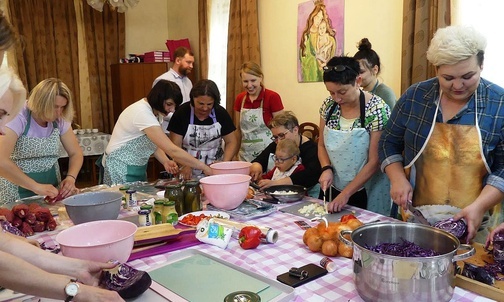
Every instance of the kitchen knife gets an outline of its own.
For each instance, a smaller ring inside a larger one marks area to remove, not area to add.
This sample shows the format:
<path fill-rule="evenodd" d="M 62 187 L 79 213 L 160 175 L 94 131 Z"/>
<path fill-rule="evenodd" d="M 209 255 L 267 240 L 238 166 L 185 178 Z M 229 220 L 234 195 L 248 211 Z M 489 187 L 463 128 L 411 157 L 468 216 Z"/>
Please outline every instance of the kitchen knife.
<path fill-rule="evenodd" d="M 412 205 L 412 201 L 408 200 L 407 203 L 407 207 L 410 212 L 412 212 L 415 217 L 421 224 L 430 225 L 430 224 L 424 216 L 421 211 L 417 209 Z"/>

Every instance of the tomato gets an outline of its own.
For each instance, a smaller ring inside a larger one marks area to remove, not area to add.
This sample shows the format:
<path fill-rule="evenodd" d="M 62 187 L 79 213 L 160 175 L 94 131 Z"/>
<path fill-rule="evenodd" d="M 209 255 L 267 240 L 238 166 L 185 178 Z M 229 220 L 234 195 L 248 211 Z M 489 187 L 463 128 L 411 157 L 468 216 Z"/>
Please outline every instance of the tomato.
<path fill-rule="evenodd" d="M 343 215 L 340 219 L 341 222 L 344 223 L 345 223 L 352 219 L 358 219 L 352 214 L 345 214 L 347 215 Z"/>

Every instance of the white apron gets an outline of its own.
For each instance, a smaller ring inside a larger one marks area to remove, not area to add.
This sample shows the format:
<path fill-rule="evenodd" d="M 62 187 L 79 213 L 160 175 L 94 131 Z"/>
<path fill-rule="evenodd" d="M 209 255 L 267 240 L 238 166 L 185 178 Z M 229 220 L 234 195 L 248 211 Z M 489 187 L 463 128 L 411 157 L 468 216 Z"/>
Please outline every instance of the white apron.
<path fill-rule="evenodd" d="M 356 176 L 367 162 L 370 143 L 370 135 L 365 128 L 357 128 L 349 130 L 340 130 L 330 129 L 327 125 L 324 129 L 324 142 L 331 164 L 334 168 L 334 173 L 333 184 L 338 191 L 342 191 Z M 391 204 L 390 193 L 390 184 L 387 175 L 378 170 L 364 185 L 368 198 L 367 209 L 386 216 L 390 215 Z M 364 127 L 364 95 L 361 90 L 361 126 Z M 335 108 L 336 104 L 331 109 L 326 119 L 326 125 Z"/>
<path fill-rule="evenodd" d="M 241 145 L 239 153 L 239 160 L 250 162 L 256 158 L 270 143 L 270 138 L 272 134 L 270 129 L 265 125 L 263 117 L 263 103 L 264 99 L 261 99 L 261 104 L 259 108 L 253 109 L 245 109 L 243 108 L 246 98 L 246 94 L 241 102 L 240 119 L 240 125 L 242 137 Z"/>
<path fill-rule="evenodd" d="M 213 121 L 213 125 L 194 125 L 194 107 L 191 106 L 190 122 L 186 133 L 183 139 L 182 145 L 183 149 L 200 161 L 208 165 L 216 161 L 222 160 L 224 153 L 222 147 L 221 124 L 216 119 L 215 111 L 213 108 L 210 115 Z M 202 170 L 192 169 L 193 178 L 202 175 Z"/>

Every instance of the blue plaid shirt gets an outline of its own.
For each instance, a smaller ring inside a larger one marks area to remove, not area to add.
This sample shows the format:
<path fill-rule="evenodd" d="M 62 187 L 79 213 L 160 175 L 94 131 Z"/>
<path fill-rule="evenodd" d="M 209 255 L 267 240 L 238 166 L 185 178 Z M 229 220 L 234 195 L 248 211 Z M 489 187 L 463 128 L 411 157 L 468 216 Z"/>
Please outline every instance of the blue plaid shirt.
<path fill-rule="evenodd" d="M 440 92 L 438 78 L 434 78 L 412 85 L 401 97 L 395 107 L 381 137 L 379 144 L 379 156 L 382 171 L 388 164 L 401 161 L 405 166 L 411 163 L 424 144 L 431 128 Z M 475 125 L 475 101 L 477 104 L 477 111 L 484 155 L 487 163 L 491 170 L 491 174 L 486 178 L 486 183 L 495 187 L 504 193 L 504 89 L 499 86 L 481 78 L 477 91 L 477 100 L 473 95 L 468 103 L 460 112 L 446 123 L 450 124 Z M 441 110 L 439 111 L 435 122 L 443 122 Z"/>

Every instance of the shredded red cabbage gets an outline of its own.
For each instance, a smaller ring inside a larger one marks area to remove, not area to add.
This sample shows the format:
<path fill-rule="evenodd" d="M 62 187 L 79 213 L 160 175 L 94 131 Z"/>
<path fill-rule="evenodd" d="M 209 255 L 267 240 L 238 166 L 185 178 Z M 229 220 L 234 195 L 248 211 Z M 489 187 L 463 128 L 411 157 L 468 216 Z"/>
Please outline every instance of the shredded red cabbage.
<path fill-rule="evenodd" d="M 447 219 L 436 222 L 433 226 L 437 228 L 445 231 L 452 234 L 453 235 L 459 239 L 462 239 L 466 237 L 467 233 L 467 225 L 464 220 L 461 219 L 457 221 L 454 221 L 453 218 L 448 218 L 450 219 Z"/>
<path fill-rule="evenodd" d="M 495 262 L 499 263 L 503 265 L 504 265 L 504 231 L 502 231 L 495 234 L 494 233 L 493 242 L 493 255 Z"/>
<path fill-rule="evenodd" d="M 366 245 L 365 247 L 370 250 L 382 254 L 395 256 L 402 257 L 430 257 L 439 255 L 437 252 L 431 249 L 423 248 L 418 245 L 414 243 L 401 238 L 402 242 L 400 243 L 381 243 L 375 246 L 370 246 Z"/>

